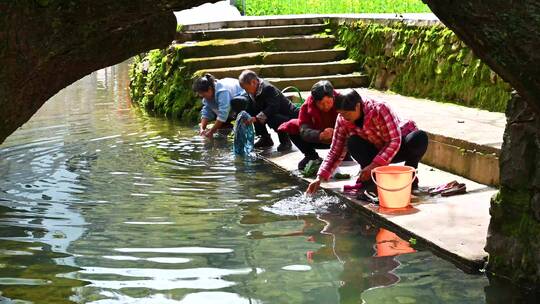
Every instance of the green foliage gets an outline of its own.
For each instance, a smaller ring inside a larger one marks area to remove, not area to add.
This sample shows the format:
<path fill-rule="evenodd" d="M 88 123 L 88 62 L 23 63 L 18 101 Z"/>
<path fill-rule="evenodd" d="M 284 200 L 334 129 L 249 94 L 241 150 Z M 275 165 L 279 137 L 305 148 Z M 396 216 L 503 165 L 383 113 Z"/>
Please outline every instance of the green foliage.
<path fill-rule="evenodd" d="M 318 171 L 321 164 L 322 164 L 321 160 L 317 159 L 313 160 L 310 160 L 306 165 L 303 171 L 302 172 L 303 177 L 309 178 L 314 177 L 315 177 Z"/>
<path fill-rule="evenodd" d="M 339 173 L 339 172 L 334 175 L 334 179 L 339 180 L 346 180 L 351 178 L 350 174 L 343 173 Z"/>
<path fill-rule="evenodd" d="M 323 14 L 346 13 L 415 13 L 430 12 L 430 8 L 419 0 L 404 0 L 400 1 L 388 0 L 373 0 L 369 1 L 363 0 L 346 0 L 340 1 L 318 0 L 297 0 L 293 1 L 289 0 L 276 0 L 272 1 L 264 0 L 246 0 L 246 15 L 273 15 L 296 14 Z M 241 4 L 239 8 L 241 11 Z"/>
<path fill-rule="evenodd" d="M 510 97 L 511 87 L 494 73 L 461 42 L 453 32 L 442 26 L 422 26 L 408 25 L 401 22 L 396 22 L 389 25 L 359 21 L 353 24 L 343 24 L 336 25 L 336 31 L 340 44 L 348 48 L 349 56 L 360 63 L 371 79 L 371 86 L 380 89 L 388 89 L 406 95 L 432 99 L 438 101 L 455 103 L 471 107 L 476 107 L 492 111 L 503 112 Z"/>
<path fill-rule="evenodd" d="M 173 46 L 166 50 L 153 50 L 141 55 L 136 56 L 130 70 L 130 92 L 132 101 L 137 103 L 148 109 L 167 116 L 181 119 L 187 122 L 194 122 L 198 120 L 201 104 L 191 90 L 192 74 L 184 64 L 182 55 L 179 48 Z"/>

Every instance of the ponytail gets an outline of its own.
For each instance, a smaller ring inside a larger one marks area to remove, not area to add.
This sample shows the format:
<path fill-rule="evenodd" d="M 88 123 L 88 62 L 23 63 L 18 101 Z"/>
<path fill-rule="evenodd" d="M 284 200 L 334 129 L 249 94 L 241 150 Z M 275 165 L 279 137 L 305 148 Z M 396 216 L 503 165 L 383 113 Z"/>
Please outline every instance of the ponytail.
<path fill-rule="evenodd" d="M 208 73 L 207 73 L 203 76 L 198 78 L 193 82 L 193 86 L 192 87 L 193 91 L 197 93 L 200 92 L 207 92 L 210 88 L 215 89 L 215 84 L 216 80 L 214 76 Z"/>

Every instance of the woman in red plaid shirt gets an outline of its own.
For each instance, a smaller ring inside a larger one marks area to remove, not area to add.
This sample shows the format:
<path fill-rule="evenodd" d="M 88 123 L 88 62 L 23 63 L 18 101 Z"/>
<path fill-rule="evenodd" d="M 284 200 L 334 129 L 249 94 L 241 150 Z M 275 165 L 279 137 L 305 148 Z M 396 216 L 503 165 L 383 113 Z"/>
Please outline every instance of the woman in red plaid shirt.
<path fill-rule="evenodd" d="M 428 140 L 427 134 L 423 131 L 418 129 L 413 120 L 400 120 L 386 103 L 369 99 L 363 100 L 357 92 L 351 89 L 345 94 L 335 99 L 335 107 L 339 114 L 335 125 L 333 137 L 329 153 L 320 167 L 317 178 L 309 186 L 306 192 L 313 193 L 318 190 L 322 181 L 327 181 L 335 170 L 341 163 L 347 152 L 360 164 L 362 170 L 358 179 L 366 185 L 371 183 L 371 170 L 379 166 L 405 161 L 405 165 L 417 168 L 420 160 L 427 150 Z M 415 180 L 412 188 L 417 188 L 419 181 Z"/>

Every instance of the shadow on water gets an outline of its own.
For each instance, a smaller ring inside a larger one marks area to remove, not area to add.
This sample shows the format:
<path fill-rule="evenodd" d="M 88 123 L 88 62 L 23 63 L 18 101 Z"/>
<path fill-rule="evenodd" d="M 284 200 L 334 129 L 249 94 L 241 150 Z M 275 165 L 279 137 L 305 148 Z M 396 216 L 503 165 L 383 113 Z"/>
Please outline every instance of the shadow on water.
<path fill-rule="evenodd" d="M 122 64 L 93 73 L 57 94 L 26 124 L 11 136 L 0 149 L 0 302 L 26 301 L 40 303 L 278 303 L 502 303 L 497 300 L 530 299 L 511 295 L 512 290 L 488 281 L 484 276 L 466 274 L 428 251 L 413 246 L 390 231 L 371 225 L 333 197 L 323 196 L 310 201 L 299 195 L 303 190 L 291 176 L 255 158 L 234 158 L 230 141 L 222 140 L 206 141 L 196 136 L 193 128 L 179 125 L 174 121 L 148 115 L 131 106 L 127 93 L 127 65 Z"/>

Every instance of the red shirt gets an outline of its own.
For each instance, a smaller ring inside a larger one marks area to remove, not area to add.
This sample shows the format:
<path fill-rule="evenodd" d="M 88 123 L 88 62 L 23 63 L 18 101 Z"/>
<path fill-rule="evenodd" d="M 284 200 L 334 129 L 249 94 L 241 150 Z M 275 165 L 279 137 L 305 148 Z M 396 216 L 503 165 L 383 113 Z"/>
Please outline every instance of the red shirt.
<path fill-rule="evenodd" d="M 327 156 L 320 167 L 318 174 L 322 179 L 328 179 L 339 165 L 347 153 L 347 140 L 351 135 L 356 135 L 368 141 L 378 148 L 379 152 L 372 161 L 378 165 L 388 165 L 396 155 L 401 145 L 402 137 L 418 129 L 414 121 L 408 120 L 400 120 L 396 114 L 390 109 L 386 103 L 377 101 L 370 99 L 364 99 L 362 106 L 363 124 L 361 128 L 355 124 L 346 120 L 339 114 L 337 118 L 330 150 Z"/>
<path fill-rule="evenodd" d="M 337 116 L 337 112 L 333 106 L 329 112 L 324 112 L 318 109 L 311 95 L 307 99 L 305 103 L 301 106 L 299 114 L 298 121 L 299 127 L 306 123 L 310 128 L 315 129 L 322 131 L 326 128 L 333 128 L 335 124 Z M 334 99 L 339 94 L 334 91 Z"/>

